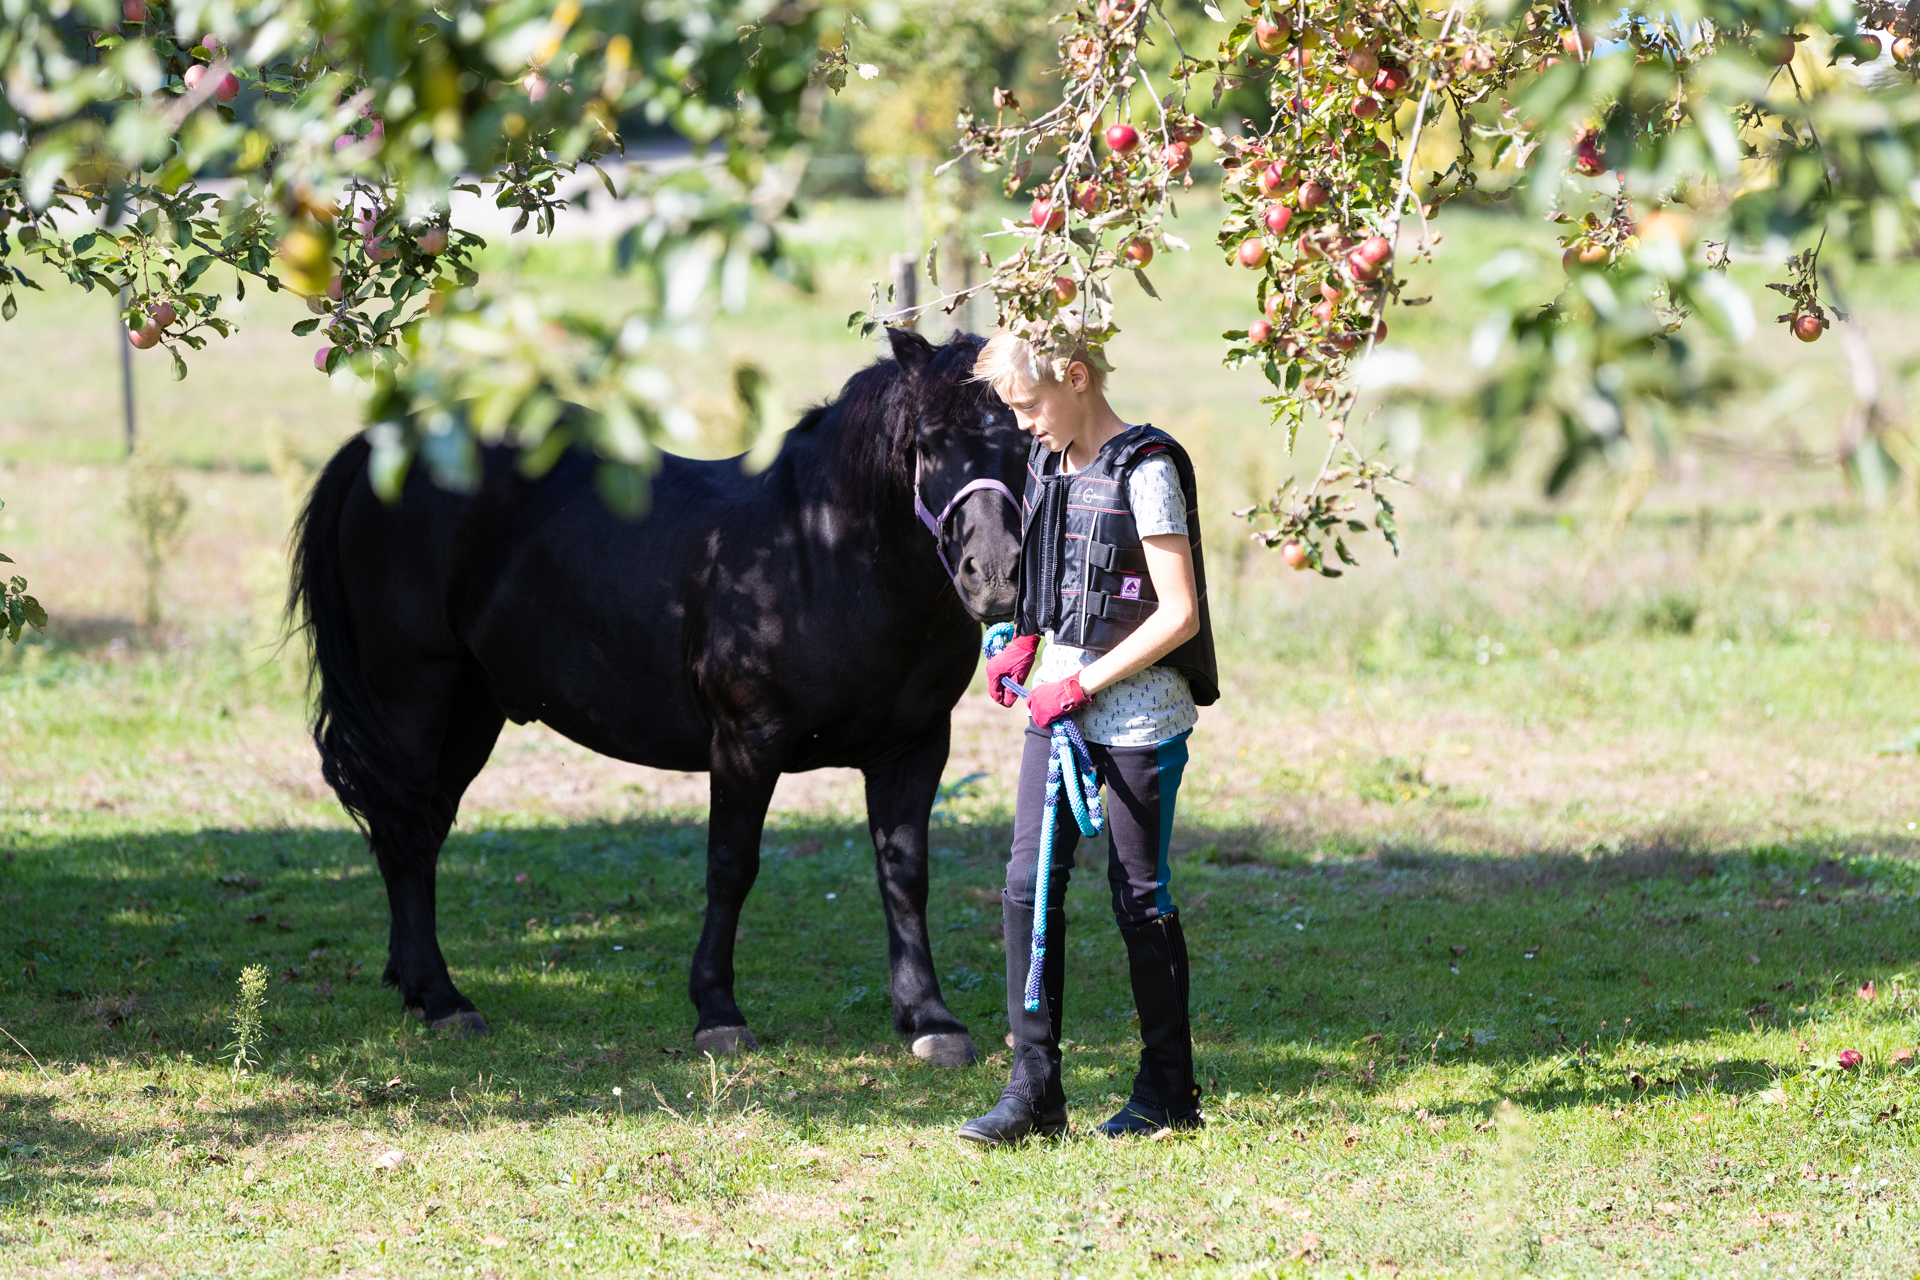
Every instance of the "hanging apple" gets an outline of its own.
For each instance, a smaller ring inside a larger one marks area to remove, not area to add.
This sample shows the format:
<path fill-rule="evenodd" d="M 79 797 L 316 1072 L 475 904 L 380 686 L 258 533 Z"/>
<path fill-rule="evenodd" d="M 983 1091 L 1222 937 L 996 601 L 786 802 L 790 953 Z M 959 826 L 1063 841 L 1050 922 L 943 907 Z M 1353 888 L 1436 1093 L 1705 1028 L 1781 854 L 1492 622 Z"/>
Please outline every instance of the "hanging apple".
<path fill-rule="evenodd" d="M 1288 539 L 1283 541 L 1279 549 L 1281 558 L 1288 566 L 1297 570 L 1302 569 L 1308 562 L 1308 554 L 1305 546 L 1299 539 Z"/>
<path fill-rule="evenodd" d="M 1074 301 L 1077 295 L 1077 286 L 1074 280 L 1064 275 L 1056 275 L 1052 281 L 1052 290 L 1055 302 L 1059 305 L 1067 305 Z"/>
<path fill-rule="evenodd" d="M 1274 326 L 1268 321 L 1264 319 L 1257 319 L 1250 323 L 1247 333 L 1249 343 L 1256 346 L 1265 344 L 1270 341 L 1274 331 Z"/>
<path fill-rule="evenodd" d="M 1124 123 L 1118 123 L 1105 130 L 1105 140 L 1110 150 L 1119 155 L 1127 155 L 1134 151 L 1138 145 L 1140 135 L 1132 125 Z"/>
<path fill-rule="evenodd" d="M 1256 20 L 1254 31 L 1256 43 L 1262 52 L 1271 55 L 1277 55 L 1285 50 L 1290 27 L 1263 16 Z"/>
<path fill-rule="evenodd" d="M 1136 236 L 1128 241 L 1124 249 L 1124 255 L 1129 262 L 1142 267 L 1151 263 L 1155 254 L 1155 249 L 1151 240 L 1143 236 Z"/>
<path fill-rule="evenodd" d="M 1809 343 L 1819 340 L 1827 326 L 1826 320 L 1821 316 L 1810 314 L 1798 314 L 1791 319 L 1791 329 L 1795 337 L 1804 342 Z"/>
<path fill-rule="evenodd" d="M 1276 203 L 1268 208 L 1263 219 L 1265 227 L 1276 236 L 1282 236 L 1286 231 L 1292 215 L 1291 207 Z"/>
<path fill-rule="evenodd" d="M 1193 157 L 1191 148 L 1187 142 L 1174 141 L 1161 148 L 1159 152 L 1159 159 L 1166 167 L 1171 175 L 1176 176 L 1184 174 L 1191 166 Z"/>
<path fill-rule="evenodd" d="M 1260 269 L 1266 265 L 1269 254 L 1266 244 L 1260 238 L 1248 238 L 1240 244 L 1237 254 L 1237 258 L 1240 264 L 1250 269 Z"/>
<path fill-rule="evenodd" d="M 1312 212 L 1324 207 L 1329 203 L 1331 196 L 1327 188 L 1316 180 L 1308 180 L 1299 189 L 1299 205 L 1302 210 Z"/>
<path fill-rule="evenodd" d="M 1050 199 L 1040 198 L 1034 200 L 1030 207 L 1030 222 L 1036 227 L 1049 232 L 1060 230 L 1064 226 L 1066 214 L 1064 209 L 1056 206 Z"/>

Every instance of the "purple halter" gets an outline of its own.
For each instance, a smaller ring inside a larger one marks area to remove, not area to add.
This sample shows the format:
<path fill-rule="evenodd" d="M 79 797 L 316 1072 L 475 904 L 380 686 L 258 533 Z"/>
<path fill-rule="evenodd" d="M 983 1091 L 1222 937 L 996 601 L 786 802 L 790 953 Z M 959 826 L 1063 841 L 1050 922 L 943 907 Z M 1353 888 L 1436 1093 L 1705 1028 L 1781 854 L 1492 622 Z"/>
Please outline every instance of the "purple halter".
<path fill-rule="evenodd" d="M 949 578 L 954 577 L 954 571 L 945 553 L 942 532 L 946 522 L 962 501 L 974 492 L 990 490 L 998 493 L 1018 510 L 1021 503 L 1002 482 L 991 479 L 977 479 L 969 481 L 958 490 L 937 515 L 933 514 L 921 498 L 922 459 L 916 450 L 915 459 L 914 504 L 915 514 L 934 536 L 936 550 Z"/>

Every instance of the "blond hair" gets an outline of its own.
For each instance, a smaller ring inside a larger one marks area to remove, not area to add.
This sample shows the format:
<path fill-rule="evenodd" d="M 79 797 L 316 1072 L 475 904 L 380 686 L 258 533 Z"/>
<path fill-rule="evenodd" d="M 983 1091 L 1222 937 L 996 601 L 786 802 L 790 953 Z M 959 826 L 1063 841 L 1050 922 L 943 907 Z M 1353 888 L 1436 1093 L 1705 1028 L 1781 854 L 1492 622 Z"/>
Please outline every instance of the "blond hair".
<path fill-rule="evenodd" d="M 1106 367 L 1086 343 L 1076 340 L 1068 347 L 1062 347 L 1048 353 L 1024 336 L 1004 330 L 997 333 L 985 343 L 976 359 L 972 381 L 988 383 L 1005 400 L 1017 387 L 1060 382 L 1067 366 L 1078 360 L 1088 369 L 1094 391 L 1105 391 Z"/>

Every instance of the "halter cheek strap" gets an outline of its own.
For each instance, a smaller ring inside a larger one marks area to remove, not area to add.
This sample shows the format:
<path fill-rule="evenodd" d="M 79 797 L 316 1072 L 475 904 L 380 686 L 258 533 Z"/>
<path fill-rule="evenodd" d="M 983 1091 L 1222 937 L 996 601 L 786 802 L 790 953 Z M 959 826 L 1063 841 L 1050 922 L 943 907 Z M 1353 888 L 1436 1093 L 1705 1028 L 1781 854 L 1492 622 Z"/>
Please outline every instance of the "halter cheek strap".
<path fill-rule="evenodd" d="M 926 505 L 921 496 L 922 459 L 916 450 L 915 460 L 914 501 L 915 514 L 934 536 L 936 549 L 944 569 L 950 578 L 955 574 L 945 552 L 943 542 L 943 530 L 948 519 L 966 497 L 977 491 L 995 491 L 1018 510 L 1021 504 L 1007 486 L 998 480 L 982 478 L 969 481 L 958 490 L 936 516 Z"/>

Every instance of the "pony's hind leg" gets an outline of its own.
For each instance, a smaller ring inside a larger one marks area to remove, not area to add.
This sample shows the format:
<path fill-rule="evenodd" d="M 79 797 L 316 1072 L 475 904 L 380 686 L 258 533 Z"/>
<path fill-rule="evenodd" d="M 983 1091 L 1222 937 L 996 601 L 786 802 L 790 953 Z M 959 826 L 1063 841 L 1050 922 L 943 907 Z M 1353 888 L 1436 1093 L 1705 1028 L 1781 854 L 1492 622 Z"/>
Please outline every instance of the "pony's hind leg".
<path fill-rule="evenodd" d="M 454 986 L 437 939 L 436 885 L 438 856 L 467 785 L 485 764 L 504 718 L 473 672 L 448 663 L 413 672 L 405 699 L 383 698 L 384 724 L 401 758 L 413 767 L 393 790 L 402 801 L 367 812 L 370 843 L 387 889 L 390 911 L 389 958 L 383 979 L 399 990 L 404 1007 L 434 1027 L 471 1035 L 487 1034 L 487 1027 L 472 1002 Z"/>
<path fill-rule="evenodd" d="M 907 745 L 885 763 L 865 769 L 869 824 L 876 852 L 876 872 L 888 928 L 890 982 L 895 1028 L 917 1057 L 939 1066 L 967 1065 L 980 1055 L 966 1028 L 944 1004 L 931 952 L 927 921 L 929 891 L 928 832 L 931 811 L 950 748 L 945 725 L 939 731 Z"/>

